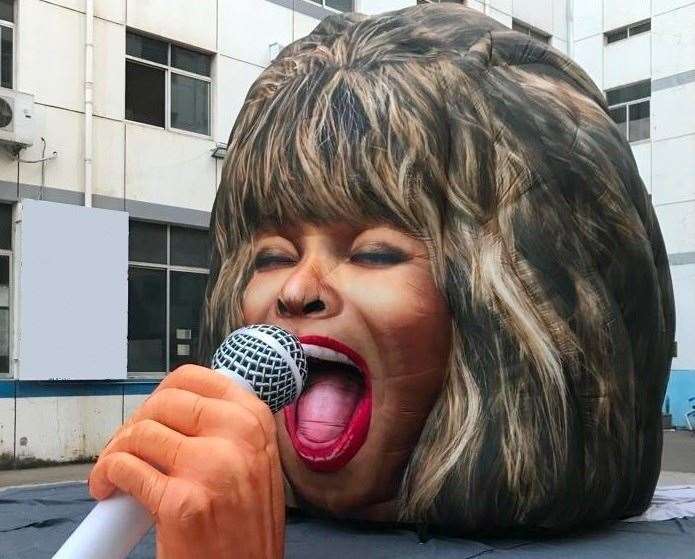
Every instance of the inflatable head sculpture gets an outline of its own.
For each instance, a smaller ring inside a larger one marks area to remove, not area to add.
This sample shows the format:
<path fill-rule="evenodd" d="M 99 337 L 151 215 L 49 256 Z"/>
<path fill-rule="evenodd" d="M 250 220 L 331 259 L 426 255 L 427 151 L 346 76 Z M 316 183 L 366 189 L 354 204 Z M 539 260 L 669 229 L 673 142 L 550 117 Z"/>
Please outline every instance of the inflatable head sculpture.
<path fill-rule="evenodd" d="M 242 300 L 253 273 L 254 237 L 262 230 L 294 223 L 386 223 L 426 242 L 433 277 L 447 308 L 451 331 L 445 366 L 433 397 L 417 404 L 426 408 L 408 449 L 395 462 L 360 456 L 383 424 L 409 421 L 408 408 L 382 419 L 374 408 L 365 446 L 337 473 L 303 467 L 285 433 L 285 417 L 277 415 L 285 474 L 300 503 L 336 515 L 427 522 L 457 533 L 490 532 L 513 528 L 561 530 L 600 523 L 640 513 L 649 504 L 659 472 L 662 440 L 660 418 L 674 338 L 674 309 L 668 263 L 658 223 L 628 145 L 609 117 L 603 96 L 581 68 L 556 50 L 462 6 L 443 4 L 414 7 L 373 17 L 351 14 L 329 16 L 308 36 L 286 47 L 251 87 L 233 130 L 212 218 L 213 254 L 205 307 L 201 354 L 204 361 L 228 332 L 245 322 Z M 421 337 L 437 337 L 440 333 L 422 329 Z M 353 473 L 352 463 L 370 466 Z"/>

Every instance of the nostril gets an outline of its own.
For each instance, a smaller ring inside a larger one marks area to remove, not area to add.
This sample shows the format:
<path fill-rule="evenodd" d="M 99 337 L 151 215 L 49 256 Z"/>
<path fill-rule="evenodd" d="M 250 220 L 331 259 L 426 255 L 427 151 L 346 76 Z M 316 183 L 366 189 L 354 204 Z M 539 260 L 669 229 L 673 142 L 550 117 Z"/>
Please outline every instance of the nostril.
<path fill-rule="evenodd" d="M 304 314 L 308 314 L 322 311 L 326 308 L 324 302 L 319 299 L 315 299 L 315 300 L 309 303 L 304 306 Z"/>
<path fill-rule="evenodd" d="M 289 310 L 285 304 L 282 300 L 278 299 L 277 302 L 277 309 L 279 314 L 281 315 L 285 315 L 289 314 Z"/>

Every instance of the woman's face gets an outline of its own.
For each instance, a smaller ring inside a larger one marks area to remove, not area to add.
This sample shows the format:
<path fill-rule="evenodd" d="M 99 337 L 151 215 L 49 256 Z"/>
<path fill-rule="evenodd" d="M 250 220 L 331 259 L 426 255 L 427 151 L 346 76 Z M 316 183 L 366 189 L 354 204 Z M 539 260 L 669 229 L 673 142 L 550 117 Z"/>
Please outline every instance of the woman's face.
<path fill-rule="evenodd" d="M 243 295 L 244 322 L 276 324 L 298 335 L 309 358 L 309 376 L 305 390 L 297 403 L 277 415 L 278 436 L 284 471 L 296 495 L 311 504 L 338 513 L 381 518 L 391 515 L 389 502 L 395 497 L 404 468 L 442 386 L 450 345 L 450 318 L 444 298 L 435 286 L 425 244 L 388 224 L 357 226 L 342 224 L 320 225 L 303 223 L 260 233 L 255 237 L 254 273 Z"/>

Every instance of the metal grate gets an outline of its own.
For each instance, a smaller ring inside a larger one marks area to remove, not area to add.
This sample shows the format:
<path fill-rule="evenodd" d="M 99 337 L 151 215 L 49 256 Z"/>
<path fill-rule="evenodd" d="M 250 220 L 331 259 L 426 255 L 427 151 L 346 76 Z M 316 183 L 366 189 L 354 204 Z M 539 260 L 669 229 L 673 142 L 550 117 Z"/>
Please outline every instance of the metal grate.
<path fill-rule="evenodd" d="M 306 356 L 297 337 L 277 326 L 261 324 L 242 328 L 231 333 L 222 343 L 213 356 L 211 368 L 226 370 L 236 373 L 248 382 L 261 400 L 268 404 L 274 413 L 297 398 L 306 380 L 307 374 Z M 267 342 L 268 336 L 286 352 L 287 356 Z M 288 355 L 293 360 L 299 373 L 298 379 L 287 359 Z"/>

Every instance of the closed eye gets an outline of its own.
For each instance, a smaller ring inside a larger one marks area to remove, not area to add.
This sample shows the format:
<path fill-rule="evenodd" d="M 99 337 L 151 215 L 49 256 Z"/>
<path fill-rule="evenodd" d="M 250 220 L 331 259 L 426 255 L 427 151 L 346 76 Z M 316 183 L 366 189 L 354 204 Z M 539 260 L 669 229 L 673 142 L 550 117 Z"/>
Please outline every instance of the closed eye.
<path fill-rule="evenodd" d="M 268 251 L 263 251 L 256 255 L 253 264 L 254 271 L 262 271 L 292 265 L 296 263 L 296 260 L 292 257 L 285 254 Z"/>
<path fill-rule="evenodd" d="M 409 260 L 409 256 L 400 250 L 389 247 L 384 247 L 365 250 L 359 252 L 352 255 L 350 259 L 353 263 L 361 264 L 369 266 L 391 266 L 399 264 Z"/>

